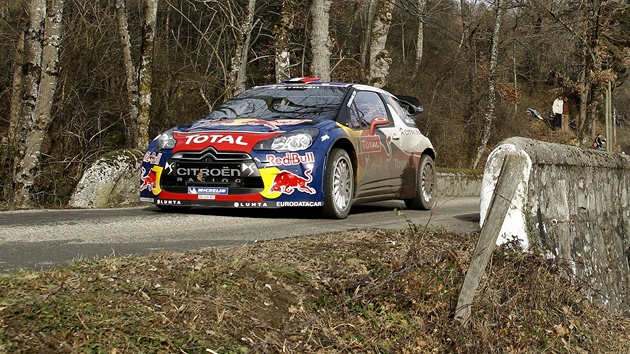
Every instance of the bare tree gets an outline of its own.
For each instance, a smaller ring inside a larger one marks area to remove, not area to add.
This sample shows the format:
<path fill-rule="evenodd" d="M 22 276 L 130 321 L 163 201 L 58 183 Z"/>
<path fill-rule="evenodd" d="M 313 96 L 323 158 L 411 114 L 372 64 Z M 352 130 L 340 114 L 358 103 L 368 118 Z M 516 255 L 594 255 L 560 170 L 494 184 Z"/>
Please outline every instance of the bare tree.
<path fill-rule="evenodd" d="M 469 7 L 470 7 L 469 3 L 465 0 L 460 0 L 460 15 L 462 28 L 458 51 L 459 52 L 469 39 L 470 35 L 470 11 Z"/>
<path fill-rule="evenodd" d="M 116 14 L 118 21 L 118 26 L 119 34 L 123 50 L 123 59 L 126 77 L 126 83 L 127 95 L 129 103 L 129 114 L 132 120 L 136 119 L 139 113 L 138 92 L 138 83 L 136 79 L 136 69 L 132 57 L 132 47 L 130 35 L 129 33 L 128 16 L 126 9 L 125 0 L 116 0 Z"/>
<path fill-rule="evenodd" d="M 331 45 L 329 37 L 329 14 L 332 3 L 332 0 L 313 0 L 311 8 L 312 18 L 312 30 L 311 37 L 312 57 L 311 69 L 312 75 L 320 78 L 324 81 L 330 81 L 330 65 Z"/>
<path fill-rule="evenodd" d="M 587 145 L 595 132 L 595 122 L 603 102 L 605 89 L 608 83 L 616 81 L 617 75 L 612 68 L 612 62 L 608 47 L 612 19 L 614 18 L 613 13 L 627 10 L 625 4 L 619 4 L 613 1 L 603 0 L 581 1 L 581 11 L 578 17 L 582 20 L 577 23 L 582 26 L 578 35 L 581 63 L 581 70 L 578 81 L 578 89 L 581 103 L 580 108 L 580 125 L 578 131 L 583 145 Z"/>
<path fill-rule="evenodd" d="M 426 9 L 427 0 L 417 0 L 418 12 L 418 28 L 416 40 L 416 68 L 420 64 L 423 55 L 424 41 L 424 23 L 422 18 L 425 13 Z"/>
<path fill-rule="evenodd" d="M 623 59 L 615 59 L 615 52 L 621 53 L 615 43 L 619 43 L 613 38 L 625 31 L 614 28 L 617 24 L 628 22 L 624 20 L 618 21 L 618 14 L 627 13 L 627 6 L 626 1 L 595 0 L 574 0 L 560 6 L 547 7 L 542 4 L 534 3 L 547 14 L 554 25 L 565 34 L 570 48 L 571 57 L 563 58 L 569 62 L 564 66 L 565 70 L 557 69 L 556 76 L 562 80 L 559 90 L 575 93 L 578 98 L 579 106 L 579 116 L 578 137 L 583 145 L 589 144 L 595 132 L 595 124 L 603 104 L 605 89 L 609 83 L 614 83 L 618 77 L 625 69 L 617 68 L 615 62 Z M 567 71 L 571 68 L 575 68 L 573 75 Z"/>
<path fill-rule="evenodd" d="M 54 0 L 48 8 L 46 0 L 32 0 L 28 9 L 29 22 L 25 36 L 25 56 L 21 111 L 14 143 L 17 149 L 17 154 L 14 165 L 13 181 L 15 204 L 20 207 L 26 207 L 30 206 L 35 181 L 40 162 L 42 143 L 47 134 L 47 130 L 53 118 L 51 112 L 59 74 L 59 53 L 62 37 L 62 24 L 64 0 Z"/>
<path fill-rule="evenodd" d="M 290 44 L 291 33 L 294 27 L 293 22 L 295 14 L 296 0 L 284 0 L 280 15 L 274 27 L 275 47 L 275 76 L 276 82 L 280 82 L 287 78 L 291 77 L 290 68 L 291 66 L 290 57 L 291 59 Z"/>
<path fill-rule="evenodd" d="M 149 128 L 153 79 L 152 70 L 154 51 L 155 34 L 158 0 L 145 0 L 145 14 L 143 26 L 143 35 L 141 49 L 141 58 L 138 66 L 134 64 L 131 51 L 132 47 L 128 26 L 128 16 L 125 5 L 125 0 L 116 0 L 116 4 L 120 38 L 123 46 L 124 64 L 127 77 L 127 88 L 131 119 L 130 137 L 135 148 L 145 149 L 149 142 L 148 128 Z"/>
<path fill-rule="evenodd" d="M 386 0 L 379 0 L 375 11 L 371 34 L 368 83 L 377 87 L 384 87 L 386 83 L 386 79 L 389 72 L 389 67 L 392 61 L 389 53 L 385 48 L 386 43 L 392 19 L 392 13 L 394 6 L 394 1 Z"/>
<path fill-rule="evenodd" d="M 226 99 L 246 90 L 246 74 L 248 59 L 248 53 L 250 48 L 251 34 L 255 24 L 254 19 L 256 4 L 256 0 L 248 0 L 247 16 L 240 28 L 240 35 L 237 40 L 235 53 L 232 59 L 231 69 L 228 81 L 228 86 L 226 90 Z"/>
<path fill-rule="evenodd" d="M 148 133 L 150 119 L 152 94 L 153 74 L 153 65 L 155 45 L 155 34 L 158 4 L 158 0 L 146 0 L 145 6 L 145 16 L 143 30 L 144 35 L 141 47 L 141 64 L 139 68 L 139 110 L 137 119 L 135 123 L 136 127 L 134 136 L 135 140 L 135 147 L 139 149 L 145 149 L 148 145 L 150 140 Z"/>
<path fill-rule="evenodd" d="M 424 24 L 426 16 L 426 12 L 427 0 L 401 0 L 400 5 L 405 12 L 413 15 L 417 21 L 417 31 L 415 41 L 415 57 L 414 76 L 415 78 L 418 74 L 419 67 L 423 56 L 424 44 Z M 403 58 L 404 56 L 404 37 L 402 41 L 403 47 Z"/>
<path fill-rule="evenodd" d="M 501 0 L 495 0 L 495 14 L 494 29 L 491 40 L 491 53 L 488 77 L 488 99 L 487 108 L 485 112 L 481 130 L 481 136 L 480 141 L 476 149 L 476 153 L 473 160 L 472 168 L 476 168 L 478 165 L 486 149 L 490 136 L 492 124 L 492 118 L 494 114 L 496 95 L 495 90 L 496 80 L 495 75 L 498 59 L 498 52 L 502 13 L 503 13 Z"/>
<path fill-rule="evenodd" d="M 64 1 L 63 47 L 59 57 L 61 70 L 49 124 L 38 156 L 32 138 L 47 128 L 45 120 L 36 121 L 48 108 L 43 94 L 47 64 L 43 62 L 45 21 L 43 13 L 27 27 L 28 16 L 39 3 L 50 13 L 53 0 L 0 0 L 0 102 L 0 187 L 9 192 L 1 202 L 13 200 L 14 187 L 27 184 L 31 202 L 47 206 L 64 204 L 85 166 L 107 151 L 127 147 L 146 147 L 138 138 L 150 121 L 148 136 L 177 124 L 205 115 L 210 108 L 247 85 L 312 74 L 325 78 L 316 61 L 329 62 L 332 80 L 364 82 L 417 96 L 427 107 L 417 122 L 434 142 L 442 167 L 482 166 L 483 157 L 493 143 L 515 134 L 554 140 L 556 135 L 541 135 L 522 120 L 522 112 L 514 112 L 514 102 L 544 110 L 556 90 L 567 92 L 581 113 L 579 138 L 590 140 L 593 127 L 600 124 L 602 89 L 613 82 L 613 101 L 627 75 L 628 22 L 625 7 L 628 1 L 592 0 L 504 2 L 500 27 L 496 27 L 495 3 L 484 1 L 372 0 L 330 1 L 327 41 L 315 42 L 315 34 L 316 4 L 311 1 L 285 0 L 160 0 Z M 553 67 L 562 79 L 549 85 L 543 79 Z M 518 95 L 517 100 L 509 99 L 508 80 Z M 38 170 L 26 170 L 23 165 L 38 160 Z M 418 35 L 405 36 L 404 30 L 418 26 Z M 392 16 L 405 25 L 388 27 Z M 34 180 L 16 175 L 19 169 L 33 176 Z M 403 65 L 405 59 L 416 57 L 416 64 Z M 151 17 L 155 12 L 157 16 L 154 31 Z M 328 0 L 316 0 L 327 9 Z M 507 42 L 512 56 L 507 61 Z M 499 37 L 504 44 L 495 48 Z M 417 77 L 409 79 L 414 68 Z"/>
<path fill-rule="evenodd" d="M 21 95 L 24 76 L 22 70 L 22 65 L 18 65 L 18 63 L 23 63 L 24 59 L 25 41 L 25 33 L 22 31 L 19 36 L 17 47 L 15 52 L 14 61 L 13 79 L 10 106 L 10 110 L 9 125 L 7 137 L 7 142 L 12 149 L 15 146 L 11 146 L 15 141 L 16 130 L 20 119 L 21 109 Z"/>
<path fill-rule="evenodd" d="M 372 26 L 374 15 L 374 5 L 372 0 L 367 1 L 367 10 L 362 13 L 366 16 L 364 23 L 367 23 L 367 27 L 365 33 L 363 33 L 363 40 L 361 44 L 361 51 L 360 49 L 361 57 L 361 62 L 365 67 L 369 67 L 369 63 L 370 57 L 369 58 L 370 47 L 370 43 L 372 38 L 372 34 L 373 26 Z"/>

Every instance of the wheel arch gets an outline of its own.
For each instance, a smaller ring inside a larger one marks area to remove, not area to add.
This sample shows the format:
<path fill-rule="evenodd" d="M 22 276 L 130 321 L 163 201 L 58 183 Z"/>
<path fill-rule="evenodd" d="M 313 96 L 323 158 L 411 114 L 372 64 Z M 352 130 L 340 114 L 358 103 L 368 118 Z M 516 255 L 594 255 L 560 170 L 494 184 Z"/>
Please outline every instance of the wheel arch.
<path fill-rule="evenodd" d="M 430 156 L 435 162 L 436 156 L 436 155 L 435 151 L 431 148 L 426 148 L 422 153 L 422 155 L 426 155 Z"/>
<path fill-rule="evenodd" d="M 350 157 L 354 171 L 355 187 L 356 190 L 357 174 L 357 167 L 358 163 L 356 150 L 354 146 L 350 140 L 346 138 L 342 138 L 334 142 L 330 147 L 327 153 L 327 159 L 333 149 L 338 148 L 342 149 L 346 151 Z"/>

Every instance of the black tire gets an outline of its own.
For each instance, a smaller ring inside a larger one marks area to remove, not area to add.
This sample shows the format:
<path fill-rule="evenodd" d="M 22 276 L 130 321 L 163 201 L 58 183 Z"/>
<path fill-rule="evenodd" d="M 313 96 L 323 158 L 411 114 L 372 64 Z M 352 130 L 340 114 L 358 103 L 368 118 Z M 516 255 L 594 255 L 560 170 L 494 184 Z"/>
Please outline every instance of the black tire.
<path fill-rule="evenodd" d="M 420 160 L 419 169 L 418 167 L 416 182 L 416 193 L 413 199 L 405 199 L 404 202 L 408 209 L 421 210 L 430 210 L 434 204 L 434 196 L 436 185 L 436 178 L 437 176 L 433 159 L 428 155 L 423 155 Z"/>
<path fill-rule="evenodd" d="M 322 216 L 329 218 L 343 219 L 347 217 L 351 209 L 354 196 L 354 188 L 355 180 L 354 169 L 350 158 L 347 152 L 341 149 L 333 149 L 329 155 L 326 166 L 326 174 L 324 180 L 324 204 L 322 210 Z"/>
<path fill-rule="evenodd" d="M 192 207 L 190 206 L 182 206 L 162 205 L 157 205 L 155 206 L 163 212 L 170 213 L 182 212 L 188 210 Z"/>

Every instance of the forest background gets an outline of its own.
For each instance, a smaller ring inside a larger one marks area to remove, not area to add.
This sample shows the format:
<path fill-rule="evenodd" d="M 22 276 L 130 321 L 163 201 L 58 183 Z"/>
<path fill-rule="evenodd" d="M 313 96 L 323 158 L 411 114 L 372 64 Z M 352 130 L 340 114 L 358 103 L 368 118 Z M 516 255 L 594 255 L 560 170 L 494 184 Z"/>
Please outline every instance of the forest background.
<path fill-rule="evenodd" d="M 630 124 L 630 91 L 625 82 L 629 63 L 630 21 L 626 0 L 495 0 L 491 1 L 397 0 L 3 0 L 0 5 L 0 206 L 11 208 L 38 207 L 65 207 L 84 170 L 102 154 L 124 148 L 143 149 L 156 134 L 177 124 L 205 116 L 217 104 L 251 86 L 282 81 L 286 77 L 316 76 L 324 80 L 373 84 L 397 94 L 418 96 L 425 109 L 416 124 L 432 141 L 437 151 L 436 165 L 445 168 L 482 168 L 485 158 L 494 145 L 507 137 L 520 136 L 587 147 L 603 123 L 606 89 L 610 88 L 616 127 L 622 128 Z M 567 97 L 575 129 L 553 131 L 548 124 L 525 113 L 528 107 L 545 113 L 559 94 Z M 630 141 L 608 138 L 618 153 L 627 148 Z"/>

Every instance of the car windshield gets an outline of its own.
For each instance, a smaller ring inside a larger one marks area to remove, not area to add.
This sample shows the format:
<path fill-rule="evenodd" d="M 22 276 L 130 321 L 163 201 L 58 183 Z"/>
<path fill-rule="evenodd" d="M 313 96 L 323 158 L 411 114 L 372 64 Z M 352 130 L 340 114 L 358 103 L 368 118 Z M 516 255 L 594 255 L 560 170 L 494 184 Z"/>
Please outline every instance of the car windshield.
<path fill-rule="evenodd" d="M 266 120 L 283 119 L 322 119 L 335 120 L 344 97 L 347 91 L 347 87 L 333 86 L 305 85 L 297 86 L 266 86 L 253 88 L 225 102 L 205 118 L 212 120 L 243 118 L 250 118 Z"/>

